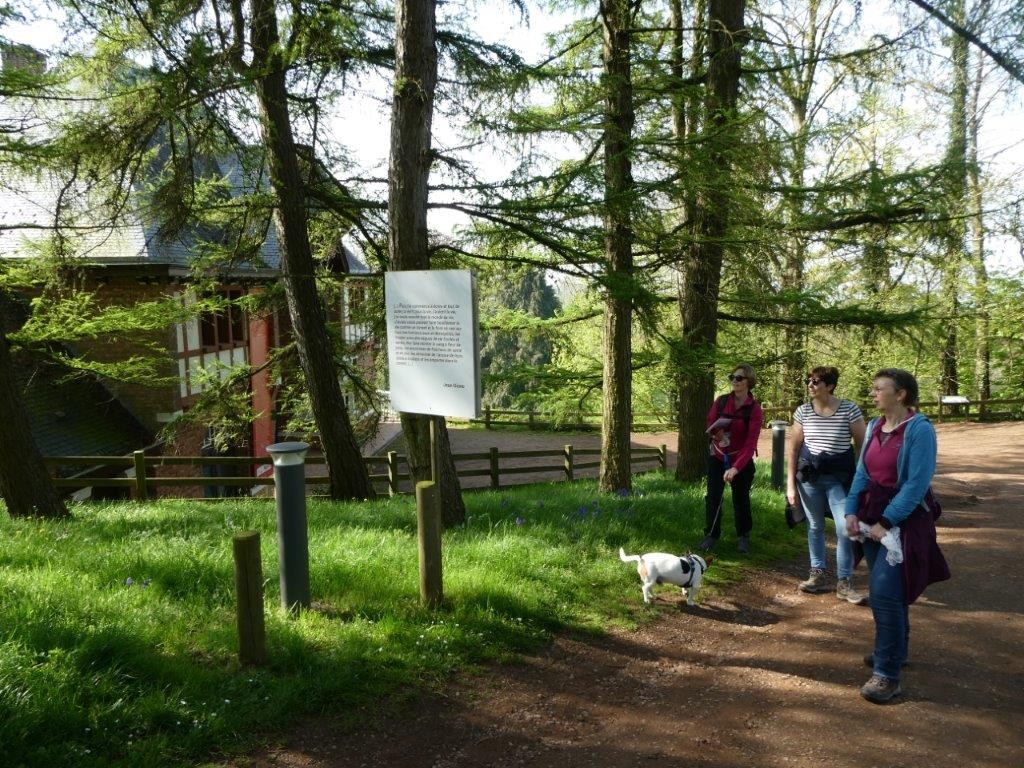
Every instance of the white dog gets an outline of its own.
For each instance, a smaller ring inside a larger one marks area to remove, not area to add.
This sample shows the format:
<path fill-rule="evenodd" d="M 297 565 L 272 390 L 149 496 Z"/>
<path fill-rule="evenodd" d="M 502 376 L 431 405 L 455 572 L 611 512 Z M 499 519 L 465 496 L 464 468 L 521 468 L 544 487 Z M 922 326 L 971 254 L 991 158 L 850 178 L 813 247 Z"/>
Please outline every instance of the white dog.
<path fill-rule="evenodd" d="M 645 603 L 651 603 L 651 589 L 655 584 L 669 583 L 680 586 L 689 606 L 694 605 L 700 588 L 703 576 L 712 558 L 705 559 L 698 555 L 686 555 L 681 557 L 676 555 L 654 552 L 641 555 L 627 555 L 621 547 L 618 555 L 623 562 L 636 562 L 638 573 L 642 581 L 642 590 Z"/>

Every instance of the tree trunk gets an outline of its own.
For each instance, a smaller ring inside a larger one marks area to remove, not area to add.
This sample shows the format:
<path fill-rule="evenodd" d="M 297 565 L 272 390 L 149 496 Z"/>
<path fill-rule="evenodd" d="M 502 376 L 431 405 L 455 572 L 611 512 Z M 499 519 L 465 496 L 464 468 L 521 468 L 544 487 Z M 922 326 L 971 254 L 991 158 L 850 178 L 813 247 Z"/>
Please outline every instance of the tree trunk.
<path fill-rule="evenodd" d="M 713 396 L 713 386 L 708 388 L 706 397 L 685 392 L 683 388 L 706 375 L 701 358 L 689 343 L 683 341 L 672 350 L 672 365 L 677 385 L 676 398 L 679 430 L 676 478 L 689 480 L 701 477 L 706 469 L 706 441 L 702 430 L 693 430 L 693 425 L 702 423 L 708 402 Z M 677 151 L 677 170 L 681 175 L 696 168 L 701 159 L 693 150 L 697 143 L 692 140 L 699 132 L 704 103 L 682 87 L 683 72 L 682 49 L 684 23 L 680 0 L 674 0 L 671 9 L 675 48 L 672 61 L 672 72 L 678 87 L 673 99 L 673 120 Z M 680 314 L 690 313 L 696 306 L 688 297 L 697 290 L 698 275 L 693 271 L 696 264 L 690 256 L 698 211 L 697 184 L 683 185 L 682 207 L 685 213 L 684 225 L 679 229 L 691 236 L 684 248 L 679 261 L 678 286 Z M 698 0 L 694 6 L 692 26 L 694 36 L 689 75 L 695 81 L 704 70 L 707 16 L 707 6 L 704 0 Z M 696 325 L 696 316 L 682 320 L 684 327 Z M 713 365 L 711 372 L 713 385 Z"/>
<path fill-rule="evenodd" d="M 705 153 L 697 165 L 702 177 L 696 201 L 696 212 L 692 223 L 693 243 L 684 261 L 679 285 L 679 307 L 681 319 L 681 359 L 684 363 L 678 382 L 678 458 L 675 476 L 682 481 L 702 478 L 706 470 L 707 441 L 703 428 L 705 415 L 714 397 L 714 354 L 717 341 L 717 309 L 724 252 L 724 241 L 729 225 L 729 205 L 732 161 L 730 151 L 735 139 L 732 123 L 738 93 L 745 0 L 711 0 L 709 7 L 708 55 L 709 59 L 707 91 L 705 101 Z"/>
<path fill-rule="evenodd" d="M 633 290 L 632 218 L 631 213 L 634 195 L 632 172 L 632 133 L 634 124 L 629 5 L 628 0 L 601 0 L 601 14 L 604 37 L 603 53 L 604 123 L 604 246 L 607 271 L 604 332 L 603 407 L 601 457 L 599 489 L 606 492 L 632 488 L 632 478 L 630 457 L 632 373 L 631 369 Z"/>
<path fill-rule="evenodd" d="M 956 34 L 951 40 L 951 56 L 954 80 L 951 95 L 949 142 L 945 156 L 946 190 L 945 201 L 947 216 L 941 290 L 944 313 L 944 335 L 940 357 L 940 389 L 942 394 L 952 395 L 959 394 L 958 355 L 958 327 L 960 310 L 959 287 L 965 256 L 966 227 L 962 209 L 966 201 L 967 175 L 967 129 L 966 108 L 968 73 L 968 41 Z M 963 4 L 957 1 L 951 15 L 958 22 L 963 19 Z"/>
<path fill-rule="evenodd" d="M 394 270 L 430 270 L 427 222 L 428 183 L 432 161 L 431 134 L 433 105 L 437 74 L 437 57 L 435 37 L 436 0 L 396 0 L 395 88 L 393 101 L 389 171 L 389 244 L 390 268 Z M 447 428 L 443 419 L 437 419 L 438 450 L 443 524 L 447 527 L 464 524 L 465 507 L 452 456 Z M 402 413 L 401 420 L 407 448 L 410 471 L 415 482 L 431 479 L 430 416 Z"/>
<path fill-rule="evenodd" d="M 681 383 L 703 375 L 701 358 L 685 338 L 672 351 L 673 375 L 677 382 L 676 415 L 679 425 L 678 455 L 680 460 L 676 467 L 676 476 L 681 479 L 694 479 L 701 476 L 706 468 L 705 458 L 708 446 L 701 429 L 694 432 L 691 426 L 702 422 L 705 408 L 693 408 L 693 397 L 684 395 Z M 692 148 L 697 144 L 692 140 L 699 130 L 702 102 L 682 87 L 683 73 L 682 47 L 684 23 L 681 0 L 672 0 L 672 23 L 674 43 L 672 71 L 678 89 L 673 100 L 673 123 L 676 141 L 677 169 L 680 174 L 693 172 L 699 161 Z M 693 41 L 690 63 L 689 79 L 695 81 L 705 68 L 705 51 L 708 8 L 706 1 L 698 0 L 693 7 Z M 689 251 L 692 247 L 692 236 L 679 257 L 678 289 L 680 314 L 692 307 L 692 302 L 688 299 L 690 287 L 696 280 Z M 681 185 L 685 194 L 681 202 L 685 219 L 679 229 L 693 235 L 697 214 L 696 183 Z M 715 390 L 711 388 L 705 400 L 711 399 Z"/>
<path fill-rule="evenodd" d="M 6 333 L 7 327 L 7 315 L 4 296 L 0 292 L 0 492 L 10 516 L 65 517 L 69 514 L 62 499 L 56 490 L 36 445 L 25 409 L 22 404 Z"/>
<path fill-rule="evenodd" d="M 888 257 L 887 230 L 879 225 L 865 229 L 861 259 L 861 282 L 864 286 L 868 306 L 874 309 L 882 310 L 883 296 L 889 286 L 890 261 Z M 871 327 L 865 327 L 861 332 L 861 348 L 857 364 L 857 393 L 850 392 L 859 402 L 867 402 L 870 398 L 870 390 L 876 368 L 877 335 Z M 869 166 L 869 183 L 865 206 L 869 208 L 883 208 L 887 203 L 884 188 L 883 175 L 876 160 L 872 160 Z"/>
<path fill-rule="evenodd" d="M 780 389 L 787 405 L 802 402 L 807 392 L 804 382 L 804 376 L 808 367 L 807 358 L 807 331 L 805 326 L 794 324 L 783 327 L 783 381 Z M 785 250 L 782 283 L 783 289 L 794 292 L 802 292 L 805 288 L 806 239 L 797 233 L 790 236 Z M 793 190 L 804 190 L 805 180 L 807 144 L 808 139 L 807 132 L 806 115 L 796 108 L 793 116 L 798 128 L 794 141 L 793 155 L 789 172 L 789 183 Z M 794 192 L 788 203 L 789 218 L 792 223 L 802 218 L 806 209 L 806 195 L 802 192 Z"/>
<path fill-rule="evenodd" d="M 305 378 L 313 415 L 329 468 L 331 497 L 335 499 L 364 499 L 374 497 L 374 492 L 354 434 L 339 382 L 332 341 L 327 332 L 325 311 L 316 285 L 314 261 L 307 227 L 305 190 L 290 122 L 285 66 L 282 59 L 274 4 L 268 0 L 252 0 L 252 30 L 253 68 L 260 73 L 256 85 L 260 109 L 260 127 L 268 161 L 270 183 L 275 196 L 274 218 L 282 257 L 282 277 L 300 361 Z"/>
<path fill-rule="evenodd" d="M 979 101 L 984 71 L 980 56 L 976 64 L 975 77 L 971 85 L 968 130 L 968 194 L 970 198 L 971 242 L 971 259 L 974 270 L 974 301 L 976 314 L 975 329 L 975 390 L 977 399 L 983 403 L 991 397 L 990 301 L 987 270 L 985 262 L 985 224 L 983 206 L 983 197 L 978 160 L 978 148 L 980 120 Z"/>

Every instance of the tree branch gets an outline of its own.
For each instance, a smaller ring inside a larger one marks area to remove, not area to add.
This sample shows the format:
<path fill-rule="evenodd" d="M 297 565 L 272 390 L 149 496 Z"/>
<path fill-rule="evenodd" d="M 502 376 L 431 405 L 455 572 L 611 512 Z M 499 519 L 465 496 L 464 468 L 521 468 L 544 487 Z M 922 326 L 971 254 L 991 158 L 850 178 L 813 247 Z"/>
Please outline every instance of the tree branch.
<path fill-rule="evenodd" d="M 992 48 L 972 32 L 956 22 L 925 0 L 909 0 L 914 4 L 924 10 L 934 18 L 958 35 L 971 43 L 984 52 L 999 66 L 1016 80 L 1024 85 L 1024 70 L 1019 63 L 1012 61 Z"/>

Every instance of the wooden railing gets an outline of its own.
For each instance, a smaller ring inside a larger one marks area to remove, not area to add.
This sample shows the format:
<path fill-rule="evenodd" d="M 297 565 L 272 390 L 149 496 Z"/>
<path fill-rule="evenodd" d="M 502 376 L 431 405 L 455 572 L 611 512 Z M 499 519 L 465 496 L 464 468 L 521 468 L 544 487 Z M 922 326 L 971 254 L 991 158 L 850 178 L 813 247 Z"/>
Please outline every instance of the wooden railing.
<path fill-rule="evenodd" d="M 93 487 L 130 489 L 134 498 L 148 498 L 155 487 L 192 487 L 215 486 L 242 488 L 274 485 L 273 474 L 254 476 L 238 474 L 231 476 L 168 476 L 155 473 L 162 467 L 266 467 L 270 465 L 270 457 L 246 457 L 151 456 L 137 450 L 132 456 L 66 456 L 45 458 L 51 471 L 58 467 L 85 467 L 83 471 L 73 476 L 55 478 L 54 483 L 58 488 L 78 489 Z M 556 474 L 558 480 L 573 481 L 580 471 L 599 467 L 600 448 L 577 448 L 568 444 L 559 449 L 520 451 L 502 451 L 493 446 L 486 452 L 453 454 L 457 476 L 461 478 L 488 477 L 490 489 L 500 489 L 502 476 L 525 474 Z M 411 478 L 405 456 L 390 452 L 383 456 L 363 457 L 371 480 L 390 495 L 411 491 Z M 631 447 L 631 464 L 643 467 L 634 473 L 667 469 L 667 447 L 663 445 L 657 447 Z M 326 485 L 329 481 L 327 475 L 307 471 L 306 485 Z M 552 463 L 511 466 L 502 462 L 541 459 L 552 458 Z M 326 466 L 324 456 L 313 455 L 306 458 L 307 467 Z M 110 470 L 123 472 L 132 476 L 109 477 L 98 474 Z M 486 466 L 458 466 L 462 464 L 479 465 L 486 462 Z"/>
<path fill-rule="evenodd" d="M 533 410 L 496 409 L 485 406 L 482 418 L 470 419 L 472 423 L 482 424 L 489 429 L 499 426 L 526 426 L 531 429 L 566 429 L 589 430 L 600 429 L 601 413 L 581 412 L 573 414 L 571 418 L 556 418 L 551 414 Z M 980 420 L 1015 417 L 1024 413 L 1024 399 L 991 399 L 963 404 L 944 404 L 937 401 L 923 401 L 919 403 L 919 410 L 938 421 L 976 418 Z M 648 431 L 675 430 L 677 426 L 674 414 L 662 413 L 633 413 L 633 431 Z M 765 426 L 776 420 L 789 421 L 799 403 L 795 402 L 789 405 L 763 407 Z M 857 403 L 869 417 L 874 411 L 873 403 L 865 401 Z"/>

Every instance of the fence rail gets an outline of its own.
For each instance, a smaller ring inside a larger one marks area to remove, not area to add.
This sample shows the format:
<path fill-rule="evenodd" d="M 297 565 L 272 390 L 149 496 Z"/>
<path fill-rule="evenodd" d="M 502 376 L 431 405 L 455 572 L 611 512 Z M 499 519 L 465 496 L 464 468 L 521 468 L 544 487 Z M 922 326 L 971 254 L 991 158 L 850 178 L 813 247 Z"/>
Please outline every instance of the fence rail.
<path fill-rule="evenodd" d="M 45 460 L 52 472 L 59 467 L 86 467 L 84 471 L 72 476 L 53 478 L 57 487 L 71 489 L 93 487 L 130 489 L 136 498 L 147 498 L 155 487 L 205 487 L 214 486 L 244 488 L 274 485 L 273 475 L 199 476 L 169 476 L 157 474 L 153 471 L 163 467 L 181 466 L 204 467 L 270 467 L 270 457 L 252 457 L 152 456 L 139 451 L 130 456 L 49 456 Z M 453 453 L 457 477 L 490 477 L 490 489 L 501 488 L 501 477 L 531 473 L 559 475 L 558 479 L 573 481 L 579 471 L 600 466 L 600 461 L 577 461 L 575 457 L 600 455 L 600 449 L 580 448 L 567 444 L 560 449 L 517 451 L 502 451 L 495 447 L 486 452 Z M 370 480 L 384 488 L 389 495 L 411 492 L 411 476 L 405 456 L 390 451 L 387 455 L 362 458 L 369 471 L 384 466 L 384 472 L 369 472 Z M 667 469 L 667 447 L 631 447 L 631 464 L 643 467 L 635 473 Z M 306 474 L 306 485 L 326 485 L 329 481 L 327 475 Z M 517 465 L 508 465 L 508 461 L 547 459 L 557 459 L 560 463 Z M 306 465 L 327 465 L 324 456 L 307 456 Z M 108 477 L 98 474 L 108 470 L 123 471 L 133 476 Z"/>
<path fill-rule="evenodd" d="M 54 482 L 58 488 L 81 489 L 89 487 L 130 489 L 137 498 L 146 498 L 155 487 L 231 487 L 240 489 L 274 485 L 271 475 L 204 476 L 168 476 L 154 473 L 161 467 L 191 466 L 196 467 L 270 467 L 269 457 L 183 456 L 151 456 L 138 451 L 129 456 L 67 456 L 49 457 L 45 460 L 52 471 L 59 467 L 83 468 L 82 472 L 66 477 L 55 477 Z M 576 448 L 568 444 L 561 449 L 518 451 L 501 451 L 493 446 L 488 452 L 453 453 L 457 476 L 461 478 L 489 477 L 491 489 L 501 488 L 501 477 L 531 473 L 555 475 L 571 482 L 579 472 L 600 467 L 600 460 L 585 460 L 600 455 L 600 448 Z M 1024 399 L 992 399 L 975 403 L 943 403 L 937 400 L 920 402 L 919 409 L 939 421 L 971 418 L 973 407 L 975 417 L 981 419 L 1003 416 L 1019 416 L 1024 410 Z M 405 456 L 390 451 L 387 455 L 364 457 L 371 481 L 391 495 L 411 491 L 411 478 Z M 488 427 L 511 424 L 539 427 L 566 427 L 566 423 L 537 412 L 485 408 L 484 418 L 473 420 Z M 646 466 L 638 471 L 667 470 L 667 449 L 660 447 L 631 447 L 631 461 L 635 466 L 657 462 L 657 467 Z M 634 414 L 634 427 L 676 428 L 666 414 Z M 764 408 L 765 425 L 776 419 L 788 420 L 797 404 Z M 578 414 L 578 420 L 568 425 L 585 428 L 598 425 L 601 414 Z M 307 485 L 322 485 L 329 482 L 325 475 L 307 474 Z M 553 459 L 551 464 L 509 465 L 508 461 L 534 460 Z M 324 457 L 315 455 L 306 458 L 307 466 L 326 465 Z M 865 412 L 871 412 L 872 404 L 859 403 Z M 128 476 L 103 476 L 112 470 Z"/>

